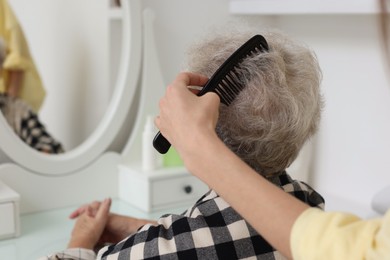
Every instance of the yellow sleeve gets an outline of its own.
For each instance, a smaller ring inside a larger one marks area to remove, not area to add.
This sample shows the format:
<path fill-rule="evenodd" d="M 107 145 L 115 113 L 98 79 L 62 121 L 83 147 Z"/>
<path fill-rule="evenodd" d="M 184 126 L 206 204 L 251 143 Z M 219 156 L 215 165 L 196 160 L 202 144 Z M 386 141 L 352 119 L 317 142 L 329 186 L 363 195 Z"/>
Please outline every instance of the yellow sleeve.
<path fill-rule="evenodd" d="M 390 259 L 390 211 L 382 218 L 367 220 L 363 220 L 351 214 L 340 213 L 324 212 L 315 208 L 311 208 L 302 213 L 295 223 L 292 230 L 291 237 L 291 247 L 293 258 L 301 260 L 312 259 L 324 259 L 328 260 L 337 259 L 341 259 L 345 260 L 352 259 Z"/>
<path fill-rule="evenodd" d="M 32 66 L 31 62 L 31 58 L 29 50 L 28 45 L 21 27 L 16 17 L 7 2 L 2 0 L 3 10 L 2 24 L 3 30 L 3 37 L 7 44 L 8 52 L 3 64 L 3 69 L 14 70 L 26 70 Z"/>
<path fill-rule="evenodd" d="M 0 93 L 5 92 L 7 88 L 9 76 L 9 72 L 15 70 L 20 70 L 24 72 L 23 79 L 20 91 L 20 98 L 27 102 L 32 108 L 37 113 L 42 104 L 46 93 L 40 76 L 29 50 L 29 46 L 22 29 L 13 11 L 6 0 L 0 0 L 0 35 L 5 42 L 7 49 L 6 55 L 2 65 L 3 69 L 0 78 Z"/>

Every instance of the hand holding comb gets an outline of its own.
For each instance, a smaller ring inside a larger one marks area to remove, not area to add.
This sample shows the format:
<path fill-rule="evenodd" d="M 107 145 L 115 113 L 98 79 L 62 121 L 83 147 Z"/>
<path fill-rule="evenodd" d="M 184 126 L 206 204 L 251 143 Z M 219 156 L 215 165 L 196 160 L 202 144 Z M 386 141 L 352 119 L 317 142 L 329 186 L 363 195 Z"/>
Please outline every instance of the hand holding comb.
<path fill-rule="evenodd" d="M 222 103 L 228 106 L 232 103 L 235 98 L 245 86 L 239 81 L 239 75 L 237 75 L 237 68 L 239 68 L 239 64 L 247 57 L 259 52 L 268 51 L 268 44 L 262 35 L 255 35 L 235 51 L 218 69 L 212 76 L 202 89 L 197 95 L 201 96 L 208 92 L 215 92 L 220 98 Z M 158 132 L 153 141 L 153 146 L 159 153 L 164 154 L 168 151 L 171 145 L 167 139 L 159 132 Z"/>

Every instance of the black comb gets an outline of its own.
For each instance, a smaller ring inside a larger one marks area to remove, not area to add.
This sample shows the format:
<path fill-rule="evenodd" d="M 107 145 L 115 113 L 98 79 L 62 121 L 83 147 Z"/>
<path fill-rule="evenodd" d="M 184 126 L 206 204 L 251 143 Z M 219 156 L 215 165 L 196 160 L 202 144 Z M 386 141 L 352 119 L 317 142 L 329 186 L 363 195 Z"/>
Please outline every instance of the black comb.
<path fill-rule="evenodd" d="M 201 96 L 208 92 L 215 92 L 220 98 L 222 103 L 228 106 L 232 103 L 235 98 L 245 86 L 239 81 L 239 76 L 237 72 L 240 63 L 246 58 L 259 52 L 268 51 L 268 45 L 264 37 L 260 35 L 255 35 L 234 52 L 218 69 L 212 76 L 197 95 Z M 158 132 L 153 141 L 153 146 L 159 153 L 164 154 L 168 151 L 171 145 L 167 139 L 159 132 Z"/>

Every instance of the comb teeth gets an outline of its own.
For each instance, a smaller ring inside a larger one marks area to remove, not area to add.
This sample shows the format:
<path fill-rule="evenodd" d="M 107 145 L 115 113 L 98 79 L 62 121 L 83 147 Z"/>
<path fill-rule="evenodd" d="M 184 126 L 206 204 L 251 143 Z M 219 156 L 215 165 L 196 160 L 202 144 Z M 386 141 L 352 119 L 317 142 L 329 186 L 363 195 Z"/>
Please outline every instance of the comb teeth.
<path fill-rule="evenodd" d="M 239 81 L 239 77 L 236 72 L 237 68 L 235 66 L 234 70 L 230 71 L 225 77 L 217 86 L 214 91 L 218 94 L 220 98 L 222 103 L 226 105 L 230 105 L 243 88 L 243 86 Z"/>
<path fill-rule="evenodd" d="M 244 88 L 243 84 L 240 80 L 240 77 L 238 71 L 239 67 L 243 60 L 249 57 L 258 54 L 259 52 L 263 52 L 268 49 L 260 44 L 256 46 L 243 57 L 241 59 L 225 76 L 217 85 L 213 91 L 220 97 L 222 103 L 228 106 L 232 103 L 237 96 Z"/>

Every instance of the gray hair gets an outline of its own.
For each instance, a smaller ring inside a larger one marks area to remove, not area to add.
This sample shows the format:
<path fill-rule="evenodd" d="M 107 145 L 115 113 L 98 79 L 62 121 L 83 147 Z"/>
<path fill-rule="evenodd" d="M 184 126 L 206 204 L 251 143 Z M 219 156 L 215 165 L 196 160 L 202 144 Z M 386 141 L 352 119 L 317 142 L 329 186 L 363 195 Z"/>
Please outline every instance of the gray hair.
<path fill-rule="evenodd" d="M 240 46 L 255 34 L 262 34 L 269 44 L 269 51 L 256 54 L 245 59 L 240 67 L 242 72 L 241 78 L 246 86 L 229 106 L 220 104 L 220 115 L 216 130 L 218 135 L 227 146 L 243 160 L 259 173 L 266 176 L 283 171 L 294 161 L 305 142 L 317 132 L 323 103 L 320 88 L 322 77 L 321 71 L 315 54 L 305 45 L 294 41 L 281 32 L 271 31 L 261 33 L 252 31 L 240 32 L 235 31 L 211 36 L 205 40 L 194 45 L 189 51 L 188 70 L 210 77 L 223 62 Z"/>

